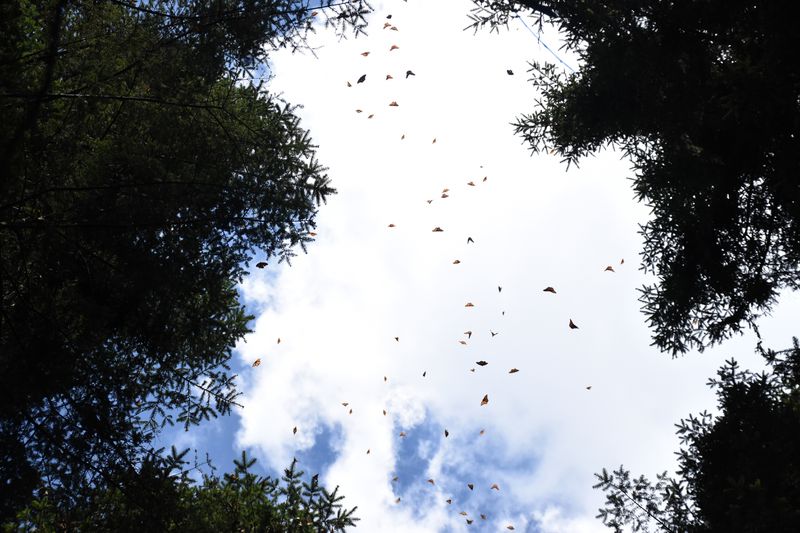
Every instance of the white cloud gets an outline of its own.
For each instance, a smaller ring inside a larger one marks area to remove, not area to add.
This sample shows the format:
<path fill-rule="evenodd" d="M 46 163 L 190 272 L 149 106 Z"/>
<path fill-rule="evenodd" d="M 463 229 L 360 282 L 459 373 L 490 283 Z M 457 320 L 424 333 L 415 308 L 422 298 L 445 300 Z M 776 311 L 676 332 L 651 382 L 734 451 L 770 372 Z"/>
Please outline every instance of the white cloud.
<path fill-rule="evenodd" d="M 339 192 L 320 212 L 317 241 L 289 267 L 273 265 L 248 277 L 241 290 L 260 316 L 239 353 L 246 362 L 260 357 L 263 363 L 246 376 L 239 443 L 262 451 L 259 459 L 280 470 L 298 450 L 310 449 L 325 427 L 342 427 L 324 482 L 340 486 L 348 504 L 358 505 L 359 527 L 367 531 L 454 531 L 466 526 L 456 507 L 443 501 L 469 477 L 497 480 L 502 490 L 462 496 L 464 506 L 483 504 L 498 529 L 510 523 L 547 532 L 604 530 L 594 516 L 604 496 L 591 488 L 593 471 L 622 464 L 648 476 L 671 466 L 677 443 L 672 425 L 682 416 L 714 406 L 714 397 L 704 384 L 729 352 L 752 367 L 752 337 L 734 340 L 720 349 L 674 361 L 652 349 L 635 290 L 646 281 L 638 268 L 638 225 L 646 219 L 647 209 L 633 201 L 627 164 L 609 151 L 568 172 L 553 156 L 531 158 L 508 123 L 533 107 L 533 94 L 524 74 L 526 62 L 541 53 L 534 38 L 521 25 L 499 35 L 463 33 L 469 1 L 393 3 L 391 12 L 400 32 L 380 29 L 389 4 L 379 4 L 367 37 L 337 43 L 325 36 L 317 56 L 274 56 L 275 89 L 303 107 L 300 113 Z M 414 473 L 398 505 L 391 479 L 398 465 L 399 433 L 429 430 L 439 436 L 418 444 L 430 454 L 426 468 Z M 780 308 L 772 325 L 785 336 L 780 316 L 793 316 Z M 556 295 L 541 292 L 546 285 L 557 287 Z M 567 329 L 571 317 L 581 329 Z M 610 263 L 617 273 L 602 271 Z M 407 68 L 417 73 L 406 81 Z M 367 82 L 354 84 L 366 72 Z"/>

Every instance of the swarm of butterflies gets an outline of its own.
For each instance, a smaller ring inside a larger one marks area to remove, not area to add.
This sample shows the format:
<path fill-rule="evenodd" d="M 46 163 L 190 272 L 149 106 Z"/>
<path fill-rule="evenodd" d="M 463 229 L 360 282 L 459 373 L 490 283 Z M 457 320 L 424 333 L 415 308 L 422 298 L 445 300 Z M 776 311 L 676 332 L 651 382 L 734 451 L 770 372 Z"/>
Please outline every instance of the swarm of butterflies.
<path fill-rule="evenodd" d="M 398 27 L 391 22 L 392 15 L 388 15 L 382 30 L 399 31 Z M 464 517 L 467 525 L 471 525 L 474 521 L 466 511 L 460 511 L 460 515 Z M 571 330 L 577 330 L 581 328 L 569 317 L 566 326 Z M 356 86 L 367 82 L 367 74 L 361 74 L 355 82 Z M 547 286 L 541 292 L 557 295 L 555 287 Z M 485 406 L 489 404 L 489 397 L 486 393 L 480 400 L 480 406 Z M 450 188 L 444 188 L 441 193 L 441 199 L 449 198 Z M 431 229 L 433 233 L 442 233 L 446 230 L 438 225 Z M 492 483 L 487 490 L 501 491 L 498 483 Z M 347 409 L 349 414 L 353 415 L 353 409 L 349 407 L 349 402 L 341 402 L 342 406 Z M 416 75 L 411 69 L 405 71 L 405 80 Z M 400 49 L 398 45 L 392 44 L 388 51 L 390 53 Z M 257 268 L 262 269 L 269 265 L 263 261 L 256 264 Z M 604 268 L 605 272 L 615 273 L 613 266 L 609 265 Z M 487 361 L 481 360 L 474 363 L 481 367 L 488 365 Z M 262 363 L 259 357 L 252 363 L 252 367 L 257 367 Z M 469 330 L 464 332 L 467 340 L 471 339 L 473 332 Z M 399 107 L 398 102 L 393 100 L 387 105 L 391 107 Z M 507 373 L 512 374 L 520 372 L 519 368 L 511 368 Z M 373 52 L 364 50 L 360 55 L 366 58 Z M 472 302 L 466 302 L 464 308 L 470 308 L 476 307 Z M 408 434 L 404 431 L 399 431 L 399 438 L 406 438 Z M 466 244 L 475 244 L 473 237 L 467 237 Z M 468 490 L 473 491 L 475 487 L 473 483 L 466 483 Z M 470 181 L 465 184 L 470 187 L 476 187 L 475 181 Z M 516 530 L 512 524 L 506 524 L 506 530 Z M 392 230 L 398 226 L 394 223 L 389 223 L 387 227 Z M 392 74 L 386 74 L 385 81 L 394 79 Z M 510 77 L 515 74 L 510 68 L 505 71 Z M 449 437 L 450 433 L 448 429 L 444 429 L 444 438 Z M 444 502 L 450 506 L 453 502 L 452 498 L 448 498 Z M 458 265 L 462 262 L 458 259 L 454 259 L 451 264 Z M 296 435 L 299 427 L 294 426 L 291 434 Z M 487 515 L 481 513 L 479 516 L 481 520 L 487 520 Z M 427 479 L 428 484 L 435 485 L 435 479 Z M 490 330 L 491 337 L 493 338 L 499 333 Z M 463 345 L 467 344 L 466 340 L 462 339 L 457 342 Z M 353 87 L 352 81 L 346 81 L 347 87 Z M 486 429 L 481 429 L 478 436 L 483 436 Z M 391 482 L 397 482 L 400 477 L 394 476 Z M 592 390 L 592 385 L 584 386 L 587 391 Z M 367 118 L 372 119 L 376 114 L 370 113 Z M 401 497 L 394 500 L 398 505 L 401 501 Z M 400 343 L 400 338 L 395 335 L 394 340 Z M 356 113 L 363 113 L 363 109 L 356 109 Z M 388 376 L 383 376 L 384 383 L 388 381 Z M 405 134 L 401 134 L 400 140 L 405 140 Z M 426 203 L 431 204 L 434 200 L 429 198 Z M 498 292 L 502 292 L 502 286 L 497 286 Z M 427 377 L 427 371 L 423 371 L 422 377 Z M 366 455 L 370 454 L 372 449 L 366 449 Z M 432 138 L 432 144 L 436 143 L 438 139 Z M 624 258 L 618 263 L 624 266 Z M 382 412 L 385 417 L 388 412 L 384 409 Z M 276 343 L 280 344 L 282 339 L 278 338 Z M 484 177 L 482 181 L 486 182 L 489 177 Z M 312 237 L 317 235 L 314 233 L 309 233 Z M 471 368 L 470 372 L 475 372 L 475 368 Z"/>

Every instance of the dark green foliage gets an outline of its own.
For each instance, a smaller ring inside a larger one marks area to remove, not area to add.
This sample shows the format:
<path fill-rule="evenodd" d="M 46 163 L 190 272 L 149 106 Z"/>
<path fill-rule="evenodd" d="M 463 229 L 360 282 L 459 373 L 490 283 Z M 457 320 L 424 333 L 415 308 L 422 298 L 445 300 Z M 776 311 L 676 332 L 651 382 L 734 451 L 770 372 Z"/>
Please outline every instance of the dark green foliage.
<path fill-rule="evenodd" d="M 314 159 L 314 146 L 288 104 L 264 91 L 256 78 L 265 74 L 266 53 L 278 47 L 300 47 L 314 20 L 362 32 L 368 7 L 362 0 L 326 3 L 315 16 L 316 2 L 284 0 L 99 1 L 19 0 L 0 3 L 0 287 L 0 519 L 8 516 L 39 487 L 47 488 L 51 498 L 80 499 L 85 483 L 108 483 L 108 465 L 134 466 L 145 457 L 155 433 L 175 417 L 185 427 L 230 411 L 237 395 L 228 364 L 233 346 L 247 331 L 248 317 L 238 301 L 236 287 L 256 253 L 284 261 L 309 241 L 317 208 L 333 192 L 323 167 Z"/>
<path fill-rule="evenodd" d="M 595 486 L 606 492 L 606 504 L 598 516 L 607 525 L 619 533 L 626 525 L 635 531 L 656 530 L 678 532 L 800 532 L 800 347 L 794 338 L 794 348 L 778 352 L 757 348 L 770 365 L 770 371 L 758 374 L 740 370 L 735 360 L 728 361 L 709 384 L 716 389 L 721 415 L 714 417 L 707 413 L 681 421 L 677 426 L 682 447 L 679 453 L 678 479 L 660 474 L 655 484 L 643 477 L 632 479 L 629 472 L 622 467 L 611 473 L 603 469 Z"/>
<path fill-rule="evenodd" d="M 6 531 L 54 530 L 136 532 L 242 532 L 322 532 L 343 531 L 358 520 L 354 515 L 356 509 L 344 509 L 337 488 L 331 492 L 320 486 L 316 474 L 307 482 L 303 481 L 304 472 L 296 469 L 295 459 L 280 480 L 256 475 L 249 470 L 256 461 L 243 453 L 233 472 L 219 477 L 213 474 L 203 474 L 201 483 L 193 481 L 190 475 L 195 468 L 187 469 L 184 458 L 188 450 L 178 453 L 173 447 L 171 455 L 166 457 L 152 456 L 136 471 L 120 470 L 113 479 L 114 484 L 95 486 L 80 506 L 58 507 L 45 494 L 3 526 Z"/>
<path fill-rule="evenodd" d="M 712 345 L 754 324 L 757 317 L 770 309 L 780 288 L 798 288 L 800 251 L 800 63 L 795 55 L 800 46 L 800 33 L 790 15 L 796 5 L 791 1 L 755 2 L 720 0 L 688 0 L 667 2 L 568 0 L 475 0 L 474 27 L 499 27 L 523 10 L 538 13 L 540 21 L 552 22 L 566 39 L 566 47 L 579 56 L 579 71 L 565 74 L 553 65 L 533 64 L 531 72 L 539 96 L 534 112 L 519 118 L 515 126 L 534 152 L 555 150 L 568 165 L 611 144 L 630 158 L 636 174 L 633 184 L 638 198 L 652 208 L 652 219 L 642 227 L 644 270 L 657 276 L 657 283 L 643 288 L 641 300 L 654 336 L 654 345 L 675 354 Z"/>

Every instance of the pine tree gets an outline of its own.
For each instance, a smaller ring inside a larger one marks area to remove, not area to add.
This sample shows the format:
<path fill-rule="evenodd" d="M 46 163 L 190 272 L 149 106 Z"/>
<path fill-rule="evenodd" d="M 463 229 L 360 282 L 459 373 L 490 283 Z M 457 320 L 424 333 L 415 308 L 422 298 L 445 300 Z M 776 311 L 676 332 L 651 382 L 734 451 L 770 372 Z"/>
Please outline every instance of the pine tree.
<path fill-rule="evenodd" d="M 155 454 L 149 457 L 138 470 L 121 470 L 114 474 L 113 483 L 93 486 L 84 501 L 72 506 L 57 505 L 44 494 L 3 526 L 10 531 L 34 530 L 107 531 L 129 532 L 152 531 L 189 531 L 203 533 L 252 531 L 256 532 L 289 533 L 341 532 L 357 523 L 356 508 L 346 509 L 342 504 L 343 496 L 338 495 L 338 487 L 331 492 L 320 486 L 316 475 L 305 481 L 305 473 L 297 469 L 297 461 L 293 460 L 280 479 L 262 476 L 251 472 L 256 460 L 243 452 L 240 459 L 234 461 L 235 469 L 220 476 L 205 472 L 199 482 L 191 477 L 194 471 L 210 464 L 206 462 L 187 469 L 189 462 L 185 458 L 189 450 L 178 452 L 173 448 L 167 456 Z"/>
<path fill-rule="evenodd" d="M 651 219 L 640 229 L 644 239 L 643 269 L 657 277 L 656 283 L 643 288 L 641 298 L 656 346 L 674 355 L 714 345 L 749 326 L 755 328 L 757 318 L 770 310 L 781 288 L 798 289 L 800 278 L 800 110 L 798 106 L 800 67 L 793 54 L 800 45 L 800 37 L 790 13 L 795 4 L 787 1 L 753 2 L 727 0 L 650 2 L 571 0 L 474 0 L 473 27 L 500 28 L 521 14 L 536 14 L 539 24 L 554 24 L 578 60 L 576 72 L 566 72 L 558 65 L 534 63 L 530 71 L 538 97 L 534 111 L 517 119 L 516 130 L 535 152 L 554 152 L 568 165 L 611 145 L 630 159 L 635 173 L 633 184 L 637 198 L 653 209 Z"/>
<path fill-rule="evenodd" d="M 679 467 L 676 478 L 660 473 L 655 483 L 642 476 L 634 479 L 624 466 L 612 472 L 603 469 L 595 486 L 606 492 L 606 503 L 597 517 L 616 532 L 626 531 L 626 526 L 635 531 L 693 532 L 790 532 L 800 530 L 800 438 L 800 346 L 795 338 L 793 348 L 779 351 L 765 350 L 759 345 L 757 349 L 769 365 L 769 371 L 758 374 L 742 370 L 733 358 L 718 371 L 718 378 L 709 380 L 709 385 L 716 389 L 720 414 L 715 417 L 706 412 L 684 419 L 676 426 L 681 445 L 678 455 Z"/>
<path fill-rule="evenodd" d="M 334 191 L 307 132 L 301 126 L 292 106 L 266 90 L 267 56 L 273 49 L 303 47 L 307 33 L 328 25 L 341 32 L 363 32 L 369 7 L 363 0 L 326 1 L 252 0 L 126 1 L 18 0 L 0 3 L 0 255 L 0 520 L 43 491 L 73 503 L 84 496 L 81 487 L 108 482 L 110 466 L 122 464 L 134 469 L 151 450 L 149 445 L 163 424 L 181 423 L 186 427 L 231 411 L 238 393 L 228 364 L 234 344 L 246 334 L 250 318 L 239 303 L 236 286 L 257 254 L 259 262 L 287 260 L 310 241 L 317 209 Z"/>

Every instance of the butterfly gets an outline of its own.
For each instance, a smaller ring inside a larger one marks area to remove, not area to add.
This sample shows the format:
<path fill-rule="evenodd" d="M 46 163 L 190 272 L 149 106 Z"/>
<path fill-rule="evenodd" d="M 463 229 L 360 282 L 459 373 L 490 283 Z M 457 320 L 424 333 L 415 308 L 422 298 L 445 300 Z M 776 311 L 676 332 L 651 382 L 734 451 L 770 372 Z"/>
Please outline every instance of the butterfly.
<path fill-rule="evenodd" d="M 481 401 L 480 405 L 482 406 L 488 404 L 489 402 L 488 394 L 486 395 L 485 395 Z"/>

